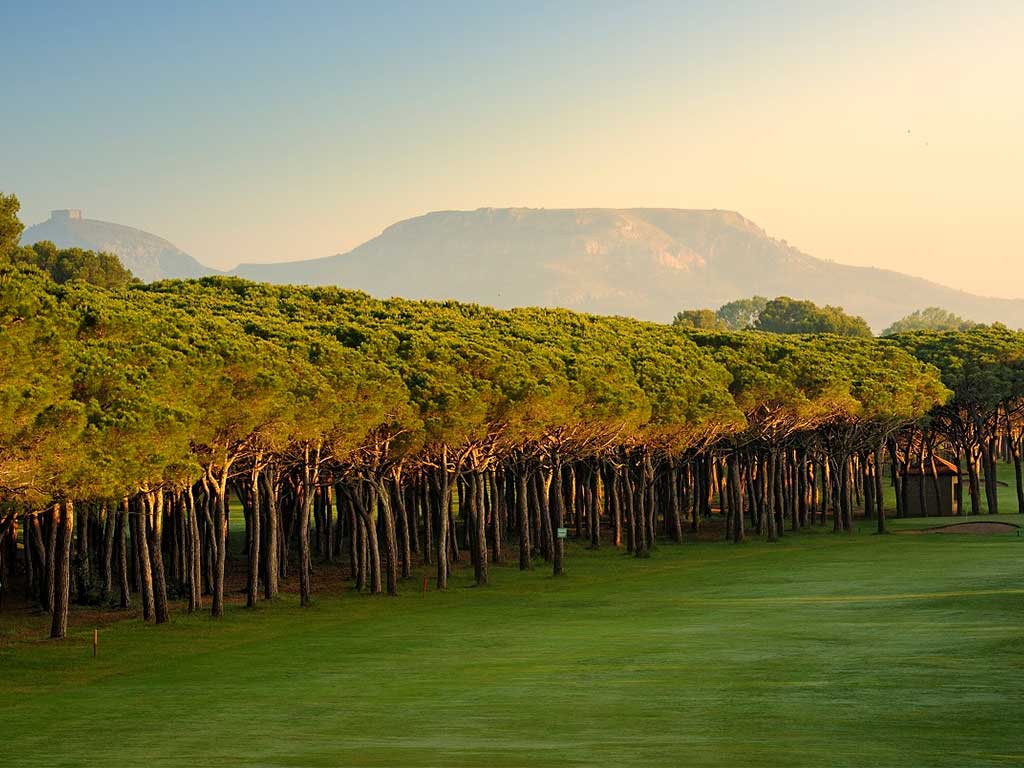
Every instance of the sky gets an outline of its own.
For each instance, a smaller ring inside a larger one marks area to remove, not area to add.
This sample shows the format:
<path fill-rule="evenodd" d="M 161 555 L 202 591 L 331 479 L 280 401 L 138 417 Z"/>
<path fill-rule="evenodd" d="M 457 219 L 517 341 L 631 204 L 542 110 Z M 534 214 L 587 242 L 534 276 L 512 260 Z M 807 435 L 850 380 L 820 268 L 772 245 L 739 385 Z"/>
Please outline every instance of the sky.
<path fill-rule="evenodd" d="M 495 206 L 732 208 L 809 254 L 844 263 L 887 267 L 987 295 L 1024 298 L 1024 1 L 691 2 L 455 2 L 37 3 L 1 0 L 0 191 L 18 194 L 25 224 L 41 222 L 53 208 L 82 208 L 86 217 L 135 226 L 166 238 L 211 267 L 318 257 L 347 251 L 399 220 L 436 210 Z"/>

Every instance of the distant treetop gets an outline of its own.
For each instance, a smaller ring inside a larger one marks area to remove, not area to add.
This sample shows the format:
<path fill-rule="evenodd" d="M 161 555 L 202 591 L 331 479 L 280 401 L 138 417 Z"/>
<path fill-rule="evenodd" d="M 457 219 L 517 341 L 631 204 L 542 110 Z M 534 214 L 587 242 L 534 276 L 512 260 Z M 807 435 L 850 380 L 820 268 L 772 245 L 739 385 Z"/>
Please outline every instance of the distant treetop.
<path fill-rule="evenodd" d="M 60 249 L 51 242 L 42 240 L 29 247 L 16 248 L 10 253 L 9 260 L 12 264 L 31 265 L 45 272 L 58 284 L 74 281 L 84 282 L 111 290 L 125 287 L 132 283 L 139 282 L 128 269 L 123 266 L 116 255 L 77 248 Z"/>
<path fill-rule="evenodd" d="M 976 325 L 973 321 L 967 320 L 949 311 L 939 307 L 930 307 L 914 311 L 891 325 L 882 332 L 882 336 L 888 336 L 915 331 L 962 331 L 970 329 Z"/>
<path fill-rule="evenodd" d="M 788 297 L 779 297 L 771 300 L 760 296 L 728 302 L 715 312 L 708 309 L 687 310 L 677 313 L 673 321 L 675 327 L 704 330 L 755 330 L 783 334 L 799 334 L 820 333 L 867 338 L 873 335 L 867 323 L 863 318 L 845 313 L 842 308 L 828 305 L 821 307 L 810 301 L 795 300 Z"/>
<path fill-rule="evenodd" d="M 845 313 L 841 307 L 828 305 L 820 307 L 810 301 L 795 300 L 788 297 L 779 297 L 767 303 L 753 327 L 757 330 L 775 333 L 792 334 L 821 333 L 857 337 L 873 337 L 871 329 L 863 318 Z"/>
<path fill-rule="evenodd" d="M 761 313 L 769 302 L 767 298 L 760 296 L 755 296 L 748 299 L 741 299 L 730 302 L 721 306 L 717 312 L 717 316 L 723 321 L 729 330 L 746 330 L 754 327 Z"/>
<path fill-rule="evenodd" d="M 729 330 L 728 324 L 721 318 L 719 314 L 709 309 L 698 309 L 694 310 L 685 310 L 677 313 L 673 321 L 673 326 L 683 328 L 705 330 Z"/>

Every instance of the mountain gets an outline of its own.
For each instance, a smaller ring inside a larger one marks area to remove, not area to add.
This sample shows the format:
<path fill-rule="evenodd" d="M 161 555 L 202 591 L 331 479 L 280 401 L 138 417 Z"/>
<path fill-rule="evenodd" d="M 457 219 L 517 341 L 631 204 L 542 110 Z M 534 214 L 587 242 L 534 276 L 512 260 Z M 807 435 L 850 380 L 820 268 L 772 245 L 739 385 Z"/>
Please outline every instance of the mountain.
<path fill-rule="evenodd" d="M 152 281 L 167 278 L 194 278 L 217 273 L 206 267 L 168 241 L 144 231 L 113 223 L 82 218 L 80 210 L 52 210 L 50 219 L 26 229 L 21 238 L 23 246 L 46 240 L 52 241 L 60 248 L 77 248 L 114 253 L 135 276 L 145 281 Z"/>
<path fill-rule="evenodd" d="M 594 313 L 627 315 L 667 323 L 681 308 L 715 308 L 738 297 L 783 295 L 837 305 L 864 317 L 877 331 L 916 309 L 938 305 L 977 322 L 1001 321 L 1015 328 L 1024 326 L 1024 301 L 979 297 L 923 279 L 882 269 L 848 266 L 816 258 L 767 235 L 764 230 L 734 211 L 712 210 L 644 209 L 487 209 L 436 212 L 394 224 L 377 237 L 347 253 L 313 260 L 270 264 L 241 264 L 232 273 L 253 280 L 359 288 L 377 296 L 438 299 L 451 298 L 502 307 L 529 305 L 558 306 Z"/>
<path fill-rule="evenodd" d="M 460 300 L 496 306 L 556 306 L 594 313 L 625 315 L 667 323 L 681 308 L 715 308 L 728 301 L 753 295 L 783 295 L 837 305 L 864 317 L 877 331 L 916 309 L 937 305 L 977 322 L 1000 321 L 1015 328 L 1024 326 L 1024 301 L 980 297 L 926 280 L 887 270 L 843 265 L 810 256 L 771 236 L 739 213 L 721 210 L 643 209 L 483 209 L 472 211 L 440 211 L 399 222 L 348 253 L 311 260 L 268 264 L 241 264 L 230 274 L 275 283 L 300 283 L 362 289 L 376 296 Z M 113 252 L 138 277 L 147 281 L 218 274 L 160 237 L 130 227 L 83 218 L 78 210 L 53 211 L 49 220 L 24 230 L 23 244 L 49 239 L 60 246 Z"/>

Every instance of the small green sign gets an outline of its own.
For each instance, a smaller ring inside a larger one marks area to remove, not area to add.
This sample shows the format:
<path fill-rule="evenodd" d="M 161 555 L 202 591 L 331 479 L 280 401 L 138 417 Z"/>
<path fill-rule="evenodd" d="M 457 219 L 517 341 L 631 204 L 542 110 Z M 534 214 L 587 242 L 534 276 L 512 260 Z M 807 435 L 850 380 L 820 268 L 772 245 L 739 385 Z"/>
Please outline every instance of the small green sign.
<path fill-rule="evenodd" d="M 567 528 L 557 528 L 557 537 L 560 539 L 567 539 Z"/>

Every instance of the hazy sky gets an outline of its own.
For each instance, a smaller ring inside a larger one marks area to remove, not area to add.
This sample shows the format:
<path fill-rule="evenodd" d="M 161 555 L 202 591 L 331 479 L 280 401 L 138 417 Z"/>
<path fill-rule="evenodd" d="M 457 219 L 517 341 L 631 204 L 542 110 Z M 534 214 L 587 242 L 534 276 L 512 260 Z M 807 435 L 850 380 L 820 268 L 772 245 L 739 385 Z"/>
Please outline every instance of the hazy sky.
<path fill-rule="evenodd" d="M 0 99 L 0 190 L 19 194 L 27 224 L 45 219 L 50 208 L 80 207 L 88 217 L 128 224 L 162 235 L 210 266 L 324 256 L 349 249 L 400 219 L 439 209 L 522 205 L 534 207 L 645 206 L 735 209 L 808 253 L 842 262 L 890 267 L 989 295 L 1024 296 L 1024 0 L 968 2 L 613 2 L 205 3 L 186 9 L 186 4 L 38 3 L 0 0 L 2 95 Z"/>

